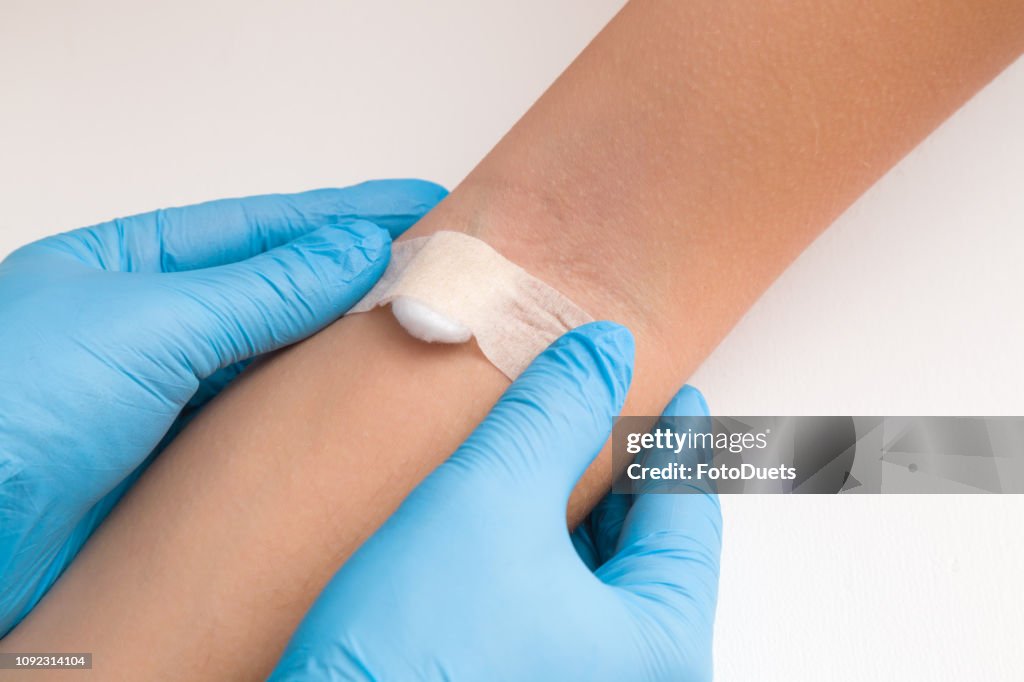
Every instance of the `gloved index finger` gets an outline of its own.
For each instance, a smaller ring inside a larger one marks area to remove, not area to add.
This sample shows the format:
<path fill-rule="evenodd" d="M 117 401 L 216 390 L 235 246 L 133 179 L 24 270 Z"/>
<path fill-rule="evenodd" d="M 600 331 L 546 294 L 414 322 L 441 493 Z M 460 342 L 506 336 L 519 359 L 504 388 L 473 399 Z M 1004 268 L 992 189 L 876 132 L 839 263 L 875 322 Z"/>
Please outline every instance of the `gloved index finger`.
<path fill-rule="evenodd" d="M 173 272 L 199 269 L 241 261 L 283 244 L 321 227 L 357 219 L 368 220 L 388 230 L 394 239 L 433 208 L 447 193 L 441 186 L 423 180 L 379 180 L 339 189 L 322 189 L 293 194 L 277 194 L 211 201 L 186 207 L 170 208 L 119 219 L 56 236 L 42 242 L 74 255 L 91 265 L 107 270 L 138 272 Z"/>

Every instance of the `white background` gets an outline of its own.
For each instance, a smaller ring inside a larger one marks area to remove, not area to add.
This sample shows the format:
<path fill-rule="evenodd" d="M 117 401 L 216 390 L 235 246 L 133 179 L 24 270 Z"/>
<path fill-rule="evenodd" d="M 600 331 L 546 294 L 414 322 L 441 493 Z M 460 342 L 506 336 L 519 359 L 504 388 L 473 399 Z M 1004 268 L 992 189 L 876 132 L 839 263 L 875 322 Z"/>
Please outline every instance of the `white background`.
<path fill-rule="evenodd" d="M 423 176 L 454 187 L 622 4 L 619 0 L 483 2 L 278 2 L 193 0 L 161 3 L 1 0 L 0 5 L 0 255 L 31 239 L 120 215 L 219 197 L 349 184 L 368 177 Z M 719 414 L 1024 414 L 1024 310 L 1024 60 L 1003 74 L 860 200 L 772 288 L 693 378 Z M 719 680 L 1024 680 L 1020 648 L 1024 625 L 1022 497 L 725 498 L 726 537 L 716 649 Z"/>

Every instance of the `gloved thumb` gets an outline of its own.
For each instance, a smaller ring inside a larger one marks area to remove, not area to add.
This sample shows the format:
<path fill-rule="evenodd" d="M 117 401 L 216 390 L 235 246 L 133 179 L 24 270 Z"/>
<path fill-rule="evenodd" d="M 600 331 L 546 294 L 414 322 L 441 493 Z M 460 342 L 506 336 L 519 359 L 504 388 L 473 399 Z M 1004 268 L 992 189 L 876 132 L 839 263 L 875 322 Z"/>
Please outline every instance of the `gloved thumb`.
<path fill-rule="evenodd" d="M 546 349 L 507 390 L 488 416 L 450 459 L 452 465 L 528 493 L 532 499 L 544 504 L 550 501 L 556 513 L 562 515 L 571 490 L 609 437 L 614 417 L 620 411 L 631 381 L 634 349 L 633 337 L 626 328 L 610 322 L 594 322 L 568 332 Z M 553 494 L 538 494 L 539 489 Z"/>
<path fill-rule="evenodd" d="M 390 237 L 387 231 L 366 220 L 355 220 L 342 224 L 323 227 L 290 242 L 240 262 L 199 270 L 161 275 L 161 284 L 169 289 L 170 307 L 161 318 L 169 322 L 164 336 L 182 355 L 198 379 L 203 379 L 223 367 L 301 340 L 338 318 L 370 289 L 384 271 L 390 255 Z"/>

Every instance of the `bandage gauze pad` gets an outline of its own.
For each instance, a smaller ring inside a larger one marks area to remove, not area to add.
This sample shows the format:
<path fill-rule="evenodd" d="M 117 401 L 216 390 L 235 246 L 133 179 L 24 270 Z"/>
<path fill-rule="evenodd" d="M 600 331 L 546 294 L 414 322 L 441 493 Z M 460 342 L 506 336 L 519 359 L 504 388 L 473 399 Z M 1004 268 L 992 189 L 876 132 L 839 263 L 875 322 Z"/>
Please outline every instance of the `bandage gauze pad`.
<path fill-rule="evenodd" d="M 429 236 L 395 243 L 387 270 L 370 292 L 346 314 L 357 314 L 389 303 L 396 320 L 413 336 L 428 342 L 464 343 L 474 338 L 485 357 L 509 378 L 514 379 L 553 341 L 567 331 L 594 319 L 565 296 L 505 258 L 483 241 L 461 233 L 442 231 Z"/>

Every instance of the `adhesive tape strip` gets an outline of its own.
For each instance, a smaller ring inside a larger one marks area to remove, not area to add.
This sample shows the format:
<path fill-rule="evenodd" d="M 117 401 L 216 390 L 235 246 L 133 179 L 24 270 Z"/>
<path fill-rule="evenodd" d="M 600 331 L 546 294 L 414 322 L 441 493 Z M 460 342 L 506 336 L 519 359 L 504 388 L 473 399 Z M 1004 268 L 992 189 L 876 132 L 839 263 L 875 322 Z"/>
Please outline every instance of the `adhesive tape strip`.
<path fill-rule="evenodd" d="M 391 303 L 394 316 L 410 334 L 425 341 L 448 343 L 462 343 L 474 338 L 486 358 L 510 379 L 515 379 L 539 353 L 565 332 L 594 319 L 562 294 L 504 257 L 483 241 L 461 233 L 442 231 L 429 236 L 394 243 L 388 268 L 373 289 L 346 314 L 360 313 Z"/>

